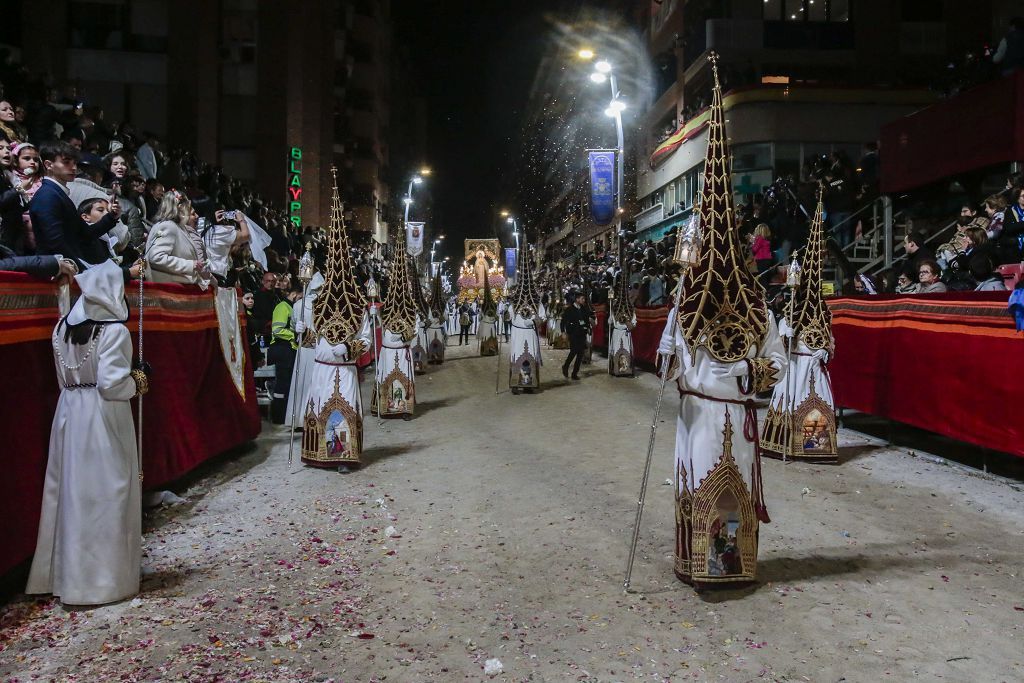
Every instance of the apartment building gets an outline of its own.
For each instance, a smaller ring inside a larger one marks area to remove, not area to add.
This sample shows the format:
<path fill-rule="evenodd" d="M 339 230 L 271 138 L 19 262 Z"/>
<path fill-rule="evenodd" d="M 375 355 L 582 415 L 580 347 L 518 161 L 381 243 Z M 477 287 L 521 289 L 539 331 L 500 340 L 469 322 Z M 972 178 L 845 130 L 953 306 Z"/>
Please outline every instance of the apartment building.
<path fill-rule="evenodd" d="M 392 210 L 390 143 L 393 132 L 391 83 L 395 73 L 390 0 L 327 0 L 323 2 L 285 3 L 272 0 L 59 0 L 44 3 L 23 0 L 19 8 L 22 25 L 20 50 L 25 62 L 76 86 L 85 101 L 102 104 L 110 121 L 130 120 L 139 130 L 152 130 L 173 145 L 195 150 L 199 157 L 252 184 L 265 199 L 285 209 L 298 225 L 324 225 L 330 220 L 330 166 L 337 166 L 351 229 L 358 234 L 384 243 Z M 422 111 L 421 103 L 405 111 Z"/>
<path fill-rule="evenodd" d="M 994 19 L 1001 0 L 971 2 L 900 0 L 653 0 L 641 18 L 644 41 L 655 75 L 652 95 L 643 117 L 636 163 L 638 212 L 633 216 L 640 239 L 657 239 L 688 218 L 698 193 L 706 140 L 706 120 L 712 80 L 709 53 L 717 51 L 733 160 L 733 182 L 737 194 L 748 198 L 782 175 L 800 176 L 814 159 L 840 149 L 856 162 L 866 143 L 877 141 L 882 125 L 936 101 L 949 56 L 980 47 L 995 36 Z"/>

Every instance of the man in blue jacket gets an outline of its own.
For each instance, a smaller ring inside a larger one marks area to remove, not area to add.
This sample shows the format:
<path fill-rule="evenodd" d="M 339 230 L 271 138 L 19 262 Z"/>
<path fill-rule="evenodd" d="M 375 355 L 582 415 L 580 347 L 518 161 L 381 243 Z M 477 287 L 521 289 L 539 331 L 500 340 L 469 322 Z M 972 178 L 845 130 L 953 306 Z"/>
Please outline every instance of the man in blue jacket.
<path fill-rule="evenodd" d="M 75 261 L 80 270 L 111 258 L 108 245 L 101 237 L 114 227 L 121 211 L 117 201 L 111 201 L 110 211 L 102 219 L 91 225 L 82 219 L 69 195 L 67 184 L 76 177 L 78 152 L 66 142 L 50 142 L 41 145 L 40 154 L 46 173 L 44 180 L 29 204 L 29 210 L 39 254 L 58 254 Z"/>

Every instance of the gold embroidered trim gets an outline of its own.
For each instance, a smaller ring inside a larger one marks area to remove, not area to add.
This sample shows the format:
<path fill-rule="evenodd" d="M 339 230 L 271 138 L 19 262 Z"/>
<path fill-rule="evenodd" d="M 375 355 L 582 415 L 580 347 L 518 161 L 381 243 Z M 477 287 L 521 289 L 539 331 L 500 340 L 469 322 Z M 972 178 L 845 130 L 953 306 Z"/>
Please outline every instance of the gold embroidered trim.
<path fill-rule="evenodd" d="M 730 154 L 725 132 L 721 90 L 717 68 L 717 54 L 711 57 L 714 82 L 702 192 L 700 203 L 700 218 L 704 233 L 698 262 L 686 272 L 684 278 L 686 295 L 679 307 L 678 323 L 693 360 L 697 350 L 702 345 L 716 361 L 736 362 L 750 355 L 750 351 L 762 345 L 768 330 L 768 312 L 762 287 L 746 267 L 733 209 L 733 194 L 729 164 Z"/>
<path fill-rule="evenodd" d="M 825 251 L 823 228 L 823 186 L 819 186 L 817 206 L 811 224 L 808 242 L 804 252 L 801 280 L 793 294 L 795 312 L 790 322 L 794 332 L 794 339 L 800 340 L 809 348 L 815 350 L 832 348 L 833 340 L 831 330 L 831 313 L 822 296 L 822 269 Z"/>
<path fill-rule="evenodd" d="M 400 336 L 407 343 L 416 336 L 416 305 L 412 290 L 404 239 L 395 239 L 392 251 L 389 285 L 382 306 L 382 324 L 385 329 Z"/>
<path fill-rule="evenodd" d="M 749 364 L 751 381 L 753 386 L 752 393 L 758 393 L 770 390 L 778 382 L 779 376 L 779 370 L 770 359 L 759 357 L 758 358 L 748 359 L 747 362 Z"/>
<path fill-rule="evenodd" d="M 518 275 L 519 281 L 512 299 L 512 306 L 515 314 L 527 319 L 531 318 L 539 309 L 541 298 L 535 283 L 529 246 L 527 243 L 522 250 L 525 255 L 520 266 L 520 270 Z"/>
<path fill-rule="evenodd" d="M 147 394 L 150 387 L 148 377 L 144 371 L 140 369 L 135 369 L 130 372 L 130 375 L 136 383 L 136 396 L 141 396 Z"/>
<path fill-rule="evenodd" d="M 330 225 L 327 230 L 327 258 L 324 283 L 318 293 L 313 310 L 313 326 L 325 340 L 332 345 L 348 343 L 361 331 L 366 302 L 357 284 L 352 266 L 349 241 L 343 218 L 343 211 L 337 187 L 336 171 L 332 166 L 332 200 Z"/>

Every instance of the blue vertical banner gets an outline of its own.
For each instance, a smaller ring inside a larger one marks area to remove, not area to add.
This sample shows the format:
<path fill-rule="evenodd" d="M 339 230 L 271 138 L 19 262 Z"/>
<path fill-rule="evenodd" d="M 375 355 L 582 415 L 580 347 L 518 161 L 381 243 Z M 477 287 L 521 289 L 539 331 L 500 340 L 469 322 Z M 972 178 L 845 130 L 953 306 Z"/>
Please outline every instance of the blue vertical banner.
<path fill-rule="evenodd" d="M 505 248 L 505 259 L 504 270 L 506 279 L 511 279 L 515 278 L 517 265 L 516 248 Z"/>
<path fill-rule="evenodd" d="M 615 219 L 615 195 L 616 189 L 615 175 L 616 159 L 614 151 L 590 151 L 589 156 L 590 182 L 590 210 L 593 221 L 599 225 L 608 225 Z"/>

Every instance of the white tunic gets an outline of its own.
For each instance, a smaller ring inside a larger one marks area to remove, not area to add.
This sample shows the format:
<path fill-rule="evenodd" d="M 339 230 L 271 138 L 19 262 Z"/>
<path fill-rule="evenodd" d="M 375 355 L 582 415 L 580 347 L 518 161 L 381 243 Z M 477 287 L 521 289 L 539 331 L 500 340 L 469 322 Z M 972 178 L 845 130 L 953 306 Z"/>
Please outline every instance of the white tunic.
<path fill-rule="evenodd" d="M 540 384 L 540 378 L 539 374 L 542 363 L 539 338 L 533 318 L 525 318 L 513 309 L 512 313 L 511 332 L 509 346 L 510 369 L 509 382 L 509 387 L 537 388 Z"/>
<path fill-rule="evenodd" d="M 37 545 L 25 593 L 51 593 L 67 604 L 94 605 L 118 601 L 138 593 L 141 562 L 141 509 L 135 428 L 129 401 L 137 391 L 131 372 L 132 345 L 128 329 L 121 323 L 105 323 L 87 360 L 90 344 L 76 345 L 64 341 L 64 323 L 55 328 L 56 345 L 68 366 L 82 365 L 74 371 L 57 362 L 57 376 L 61 387 L 95 384 L 78 388 L 62 388 L 52 425 Z"/>
<path fill-rule="evenodd" d="M 614 376 L 632 376 L 634 372 L 633 345 L 630 327 L 623 322 L 618 321 L 612 312 L 609 321 L 611 332 L 610 346 L 608 350 L 609 373 Z M 630 324 L 635 326 L 636 318 L 634 314 Z"/>
<path fill-rule="evenodd" d="M 319 338 L 314 353 L 314 361 L 304 413 L 302 461 L 313 466 L 332 467 L 341 464 L 359 463 L 362 450 L 362 406 L 357 358 L 350 355 L 346 344 L 331 345 L 325 338 Z M 362 327 L 357 336 L 369 349 L 372 342 L 370 319 L 368 315 L 364 315 Z"/>
<path fill-rule="evenodd" d="M 827 365 L 829 354 L 825 349 L 812 350 L 798 339 L 793 346 L 787 378 L 775 385 L 762 435 L 762 447 L 781 454 L 784 447 L 786 457 L 826 460 L 837 458 L 835 407 Z M 784 319 L 780 327 L 783 333 L 792 334 L 788 325 Z"/>
<path fill-rule="evenodd" d="M 675 444 L 675 478 L 677 500 L 694 501 L 677 510 L 677 519 L 683 510 L 703 509 L 709 498 L 722 495 L 701 485 L 719 463 L 726 464 L 728 452 L 742 480 L 742 490 L 725 491 L 725 495 L 737 495 L 730 502 L 712 501 L 723 527 L 712 533 L 736 533 L 741 539 L 744 560 L 741 573 L 720 565 L 722 554 L 712 554 L 706 528 L 701 527 L 708 520 L 688 517 L 685 511 L 677 530 L 676 573 L 699 581 L 752 580 L 756 565 L 758 517 L 768 518 L 763 505 L 757 444 L 759 436 L 752 404 L 753 395 L 742 392 L 739 384 L 747 377 L 746 362 L 723 363 L 714 359 L 703 346 L 697 348 L 694 361 L 677 325 L 672 325 L 677 312 L 673 308 L 661 338 L 659 353 L 663 355 L 675 354 L 678 366 L 673 377 L 681 393 Z M 762 348 L 751 349 L 747 358 L 768 358 L 775 367 L 781 382 L 785 371 L 785 353 L 773 318 L 769 314 L 769 326 Z"/>
<path fill-rule="evenodd" d="M 423 372 L 427 362 L 427 347 L 428 345 L 424 321 L 417 315 L 416 326 L 416 336 L 412 348 L 412 353 L 414 368 L 417 372 Z"/>
<path fill-rule="evenodd" d="M 428 321 L 425 331 L 425 336 L 427 356 L 427 362 L 438 364 L 443 363 L 444 359 L 447 338 L 443 321 L 432 317 Z"/>
<path fill-rule="evenodd" d="M 458 335 L 460 331 L 458 307 L 454 305 L 449 305 L 446 309 L 446 325 L 445 330 L 448 335 Z"/>
<path fill-rule="evenodd" d="M 292 309 L 290 324 L 293 332 L 299 319 L 306 326 L 302 336 L 303 343 L 297 350 L 293 370 L 294 376 L 293 381 L 294 391 L 289 392 L 286 415 L 290 421 L 292 415 L 296 415 L 297 425 L 301 423 L 302 408 L 308 396 L 309 385 L 314 363 L 314 349 L 317 336 L 313 326 L 313 309 L 317 295 L 324 282 L 323 276 L 317 271 L 311 280 L 305 296 L 297 300 Z M 296 332 L 296 342 L 299 336 Z"/>
<path fill-rule="evenodd" d="M 415 400 L 415 373 L 412 353 L 409 343 L 404 341 L 400 335 L 386 329 L 382 333 L 382 341 L 376 371 L 376 383 L 374 396 L 375 406 L 380 406 L 379 414 L 384 416 L 413 415 Z"/>
<path fill-rule="evenodd" d="M 478 348 L 481 355 L 495 355 L 498 349 L 497 330 L 497 318 L 483 313 L 479 317 L 479 326 L 477 334 L 478 340 Z"/>

